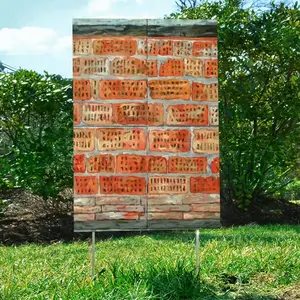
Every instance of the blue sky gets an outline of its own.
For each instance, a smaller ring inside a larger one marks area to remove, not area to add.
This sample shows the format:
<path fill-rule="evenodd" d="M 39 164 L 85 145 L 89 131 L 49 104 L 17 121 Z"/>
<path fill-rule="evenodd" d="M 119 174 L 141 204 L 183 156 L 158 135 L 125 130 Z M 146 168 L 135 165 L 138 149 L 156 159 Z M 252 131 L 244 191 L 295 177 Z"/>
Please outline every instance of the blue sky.
<path fill-rule="evenodd" d="M 0 22 L 0 61 L 16 68 L 22 68 L 34 70 L 40 72 L 46 71 L 71 78 L 72 76 L 72 18 L 162 18 L 167 15 L 176 10 L 175 0 L 0 0 L 1 15 Z"/>

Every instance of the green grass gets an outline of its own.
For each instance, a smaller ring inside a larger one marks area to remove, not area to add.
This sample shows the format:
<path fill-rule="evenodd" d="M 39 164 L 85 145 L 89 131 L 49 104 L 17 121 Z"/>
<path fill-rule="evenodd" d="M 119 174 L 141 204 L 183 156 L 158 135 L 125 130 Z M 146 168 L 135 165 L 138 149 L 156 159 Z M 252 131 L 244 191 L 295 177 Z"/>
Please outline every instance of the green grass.
<path fill-rule="evenodd" d="M 299 288 L 300 276 L 300 226 L 248 226 L 226 229 L 200 230 L 200 259 L 201 263 L 200 276 L 195 276 L 195 232 L 155 233 L 131 237 L 115 238 L 97 242 L 96 263 L 97 278 L 90 280 L 90 254 L 87 242 L 75 242 L 71 244 L 58 243 L 50 245 L 31 245 L 0 247 L 0 299 L 139 299 L 265 299 L 277 299 L 277 295 L 282 295 L 285 290 L 292 287 Z"/>

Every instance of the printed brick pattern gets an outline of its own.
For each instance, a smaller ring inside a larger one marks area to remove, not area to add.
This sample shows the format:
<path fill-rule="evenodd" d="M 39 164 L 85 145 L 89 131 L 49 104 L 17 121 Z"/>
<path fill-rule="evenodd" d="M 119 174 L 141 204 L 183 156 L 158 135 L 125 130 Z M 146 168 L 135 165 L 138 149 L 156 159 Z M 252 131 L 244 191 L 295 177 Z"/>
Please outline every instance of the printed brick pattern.
<path fill-rule="evenodd" d="M 175 222 L 208 219 L 218 219 L 220 215 L 219 140 L 218 127 L 219 123 L 218 108 L 218 75 L 217 42 L 216 38 L 146 37 L 141 36 L 131 37 L 95 36 L 91 37 L 73 37 L 73 82 L 74 155 L 73 159 L 74 171 L 74 222 L 120 222 L 117 228 L 122 228 L 123 221 L 138 222 L 148 220 L 155 222 L 171 220 Z"/>

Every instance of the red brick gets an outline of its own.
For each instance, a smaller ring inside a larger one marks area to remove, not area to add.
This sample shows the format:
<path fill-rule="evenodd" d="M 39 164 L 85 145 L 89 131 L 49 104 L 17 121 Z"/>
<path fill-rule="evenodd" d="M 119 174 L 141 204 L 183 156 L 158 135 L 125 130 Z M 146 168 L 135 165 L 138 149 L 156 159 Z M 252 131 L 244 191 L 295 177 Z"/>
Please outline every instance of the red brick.
<path fill-rule="evenodd" d="M 219 193 L 220 191 L 220 178 L 218 177 L 211 176 L 209 177 L 191 177 L 190 181 L 191 191 L 193 193 Z"/>
<path fill-rule="evenodd" d="M 94 149 L 94 145 L 95 133 L 94 129 L 84 128 L 74 128 L 73 132 L 74 138 L 73 137 L 74 145 L 74 151 L 93 151 Z"/>
<path fill-rule="evenodd" d="M 76 197 L 75 195 L 74 200 L 74 205 L 77 206 L 95 206 L 95 204 L 96 198 L 94 197 L 82 197 L 78 198 L 78 196 Z"/>
<path fill-rule="evenodd" d="M 148 219 L 151 220 L 179 220 L 183 219 L 183 213 L 181 212 L 167 212 L 163 213 L 155 212 L 151 212 L 153 213 L 148 213 Z"/>
<path fill-rule="evenodd" d="M 80 74 L 80 58 L 73 58 L 73 76 L 79 76 Z"/>
<path fill-rule="evenodd" d="M 75 206 L 75 204 L 73 210 L 75 214 L 89 214 L 98 213 L 102 211 L 101 206 Z"/>
<path fill-rule="evenodd" d="M 219 124 L 219 116 L 218 111 L 219 113 L 218 107 L 212 106 L 210 106 L 209 109 L 209 125 L 216 126 L 220 125 Z"/>
<path fill-rule="evenodd" d="M 168 59 L 168 60 L 162 63 L 160 67 L 160 70 L 159 75 L 162 76 L 183 76 L 183 71 L 184 67 L 183 60 L 179 59 Z"/>
<path fill-rule="evenodd" d="M 188 213 L 183 213 L 183 217 L 185 220 L 200 219 L 213 219 L 220 218 L 220 213 L 210 212 L 186 212 Z"/>
<path fill-rule="evenodd" d="M 191 56 L 193 52 L 193 43 L 190 41 L 175 41 L 174 44 L 174 55 L 177 56 Z"/>
<path fill-rule="evenodd" d="M 146 199 L 146 196 L 112 196 L 104 195 L 106 196 L 97 197 L 96 202 L 97 205 L 137 205 L 144 204 Z"/>
<path fill-rule="evenodd" d="M 85 171 L 85 155 L 83 154 L 78 154 L 73 156 L 73 167 L 74 173 L 84 173 Z"/>
<path fill-rule="evenodd" d="M 109 61 L 105 58 L 81 58 L 80 61 L 80 73 L 83 74 L 106 75 L 108 75 L 109 67 Z"/>
<path fill-rule="evenodd" d="M 211 162 L 211 165 L 210 165 L 212 173 L 219 173 L 220 169 L 220 164 L 219 157 L 214 158 Z"/>
<path fill-rule="evenodd" d="M 73 103 L 73 123 L 76 124 L 80 124 L 81 120 L 81 105 L 78 103 Z"/>
<path fill-rule="evenodd" d="M 99 81 L 97 80 L 91 80 L 91 95 L 93 99 L 97 100 L 99 99 L 98 95 L 99 85 Z"/>
<path fill-rule="evenodd" d="M 219 134 L 217 130 L 209 129 L 195 129 L 194 132 L 194 137 L 192 143 L 193 151 L 197 153 L 201 153 L 212 154 L 219 153 Z"/>
<path fill-rule="evenodd" d="M 137 212 L 105 212 L 97 214 L 96 215 L 96 220 L 138 220 L 141 213 Z"/>
<path fill-rule="evenodd" d="M 98 150 L 101 151 L 124 150 L 145 150 L 146 146 L 146 137 L 144 129 L 138 128 L 131 129 L 119 128 L 97 128 Z"/>
<path fill-rule="evenodd" d="M 92 44 L 90 39 L 74 39 L 73 37 L 73 54 L 76 55 L 87 55 L 91 53 L 91 46 Z"/>
<path fill-rule="evenodd" d="M 201 204 L 195 204 L 191 205 L 191 210 L 195 212 L 220 212 L 220 204 L 218 203 L 205 203 Z"/>
<path fill-rule="evenodd" d="M 97 176 L 75 176 L 74 179 L 75 186 L 74 188 L 76 193 L 79 194 L 97 194 L 98 192 Z"/>
<path fill-rule="evenodd" d="M 76 100 L 89 100 L 91 97 L 91 88 L 90 81 L 85 79 L 73 79 L 73 99 Z"/>
<path fill-rule="evenodd" d="M 188 80 L 166 79 L 164 80 L 150 80 L 149 83 L 150 95 L 152 99 L 172 99 L 189 100 L 190 98 L 191 93 L 190 88 L 190 84 Z"/>
<path fill-rule="evenodd" d="M 94 155 L 88 158 L 87 163 L 87 171 L 90 173 L 113 173 L 114 171 L 114 159 L 113 155 L 105 154 L 101 155 Z"/>
<path fill-rule="evenodd" d="M 140 205 L 103 205 L 102 207 L 102 211 L 105 212 L 144 212 L 144 207 Z"/>
<path fill-rule="evenodd" d="M 185 58 L 184 61 L 184 74 L 189 76 L 198 77 L 203 77 L 203 63 L 201 59 L 189 58 Z"/>
<path fill-rule="evenodd" d="M 208 125 L 208 109 L 207 105 L 179 104 L 181 105 L 169 105 L 167 109 L 167 115 L 166 124 L 169 125 L 182 125 L 186 126 L 187 125 L 204 126 Z"/>
<path fill-rule="evenodd" d="M 216 57 L 217 55 L 217 42 L 216 40 L 214 41 L 200 41 L 194 42 L 193 49 L 193 55 L 196 56 L 201 56 Z"/>
<path fill-rule="evenodd" d="M 130 176 L 127 177 L 123 176 L 112 176 L 110 177 L 100 177 L 100 190 L 101 194 L 108 194 L 137 195 L 141 195 L 146 193 L 146 183 L 145 178 Z"/>
<path fill-rule="evenodd" d="M 134 103 L 121 103 L 119 104 L 114 104 L 114 109 L 115 123 L 120 124 L 125 124 L 123 125 L 131 124 L 158 125 L 163 124 L 164 120 L 164 109 L 163 104 L 156 104 Z"/>
<path fill-rule="evenodd" d="M 117 169 L 116 169 L 118 173 L 166 173 L 167 169 L 167 161 L 165 157 L 157 156 L 147 156 L 135 155 L 119 154 L 121 155 L 117 155 L 117 160 L 116 158 L 117 164 Z"/>
<path fill-rule="evenodd" d="M 211 84 L 205 84 L 193 82 L 192 86 L 193 92 L 193 100 L 196 101 L 218 101 L 218 85 L 217 83 Z"/>
<path fill-rule="evenodd" d="M 100 55 L 119 55 L 130 56 L 135 54 L 136 52 L 136 42 L 135 40 L 125 39 L 99 39 L 93 41 L 93 54 Z"/>
<path fill-rule="evenodd" d="M 146 80 L 100 80 L 100 86 L 99 95 L 100 99 L 130 99 L 134 100 L 139 99 L 145 99 L 147 92 L 146 84 Z"/>
<path fill-rule="evenodd" d="M 74 214 L 74 220 L 75 222 L 88 221 L 94 221 L 95 219 L 95 214 Z"/>
<path fill-rule="evenodd" d="M 83 123 L 88 124 L 95 125 L 112 124 L 113 122 L 113 111 L 112 104 L 92 103 L 87 103 L 82 106 L 82 119 Z"/>
<path fill-rule="evenodd" d="M 193 173 L 206 173 L 207 169 L 207 161 L 205 157 L 183 157 L 173 156 L 175 157 L 170 157 L 168 160 L 168 172 L 171 173 L 188 173 L 192 174 Z"/>
<path fill-rule="evenodd" d="M 184 204 L 196 204 L 215 203 L 220 203 L 220 195 L 218 194 L 190 194 L 183 197 L 182 202 Z"/>
<path fill-rule="evenodd" d="M 149 135 L 149 150 L 156 152 L 188 152 L 190 149 L 190 132 L 187 130 L 150 130 Z"/>
<path fill-rule="evenodd" d="M 182 199 L 183 199 L 188 196 L 185 194 L 179 194 L 175 195 L 171 195 L 173 196 L 171 197 L 168 195 L 147 195 L 147 202 L 149 206 L 164 205 L 182 205 Z"/>
<path fill-rule="evenodd" d="M 191 210 L 191 207 L 188 205 L 148 205 L 148 211 L 151 212 L 163 212 L 161 213 L 168 212 L 187 212 Z"/>
<path fill-rule="evenodd" d="M 149 177 L 148 189 L 148 193 L 151 194 L 186 194 L 189 190 L 189 185 L 188 178 L 184 177 L 173 177 L 165 176 L 163 177 Z"/>
<path fill-rule="evenodd" d="M 138 52 L 137 50 L 138 55 L 142 55 L 155 56 L 159 55 L 162 56 L 171 56 L 173 53 L 173 46 L 172 41 L 165 40 L 161 40 L 150 39 L 149 38 L 147 43 L 146 40 L 139 40 L 138 43 Z"/>
<path fill-rule="evenodd" d="M 218 76 L 218 60 L 214 59 L 210 60 L 205 60 L 204 63 L 204 77 L 209 78 L 217 78 Z"/>

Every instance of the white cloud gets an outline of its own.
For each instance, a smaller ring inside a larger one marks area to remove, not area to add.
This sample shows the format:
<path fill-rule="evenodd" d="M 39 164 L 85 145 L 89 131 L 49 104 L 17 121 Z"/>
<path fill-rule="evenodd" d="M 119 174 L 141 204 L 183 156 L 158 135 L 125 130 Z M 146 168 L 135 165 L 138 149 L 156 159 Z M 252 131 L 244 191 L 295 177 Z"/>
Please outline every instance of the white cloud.
<path fill-rule="evenodd" d="M 9 55 L 26 55 L 49 54 L 58 53 L 69 49 L 70 53 L 71 51 L 72 40 L 71 36 L 61 36 L 54 30 L 50 28 L 32 27 L 23 27 L 18 29 L 14 28 L 4 28 L 0 29 L 0 52 Z"/>

